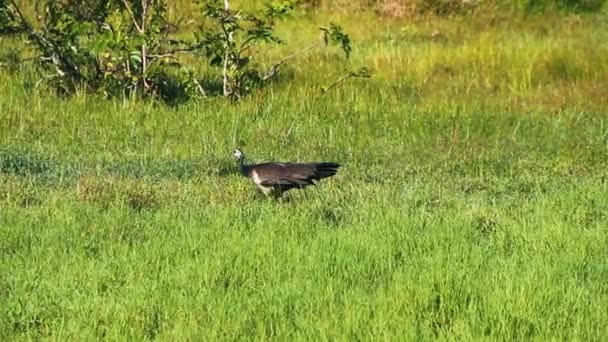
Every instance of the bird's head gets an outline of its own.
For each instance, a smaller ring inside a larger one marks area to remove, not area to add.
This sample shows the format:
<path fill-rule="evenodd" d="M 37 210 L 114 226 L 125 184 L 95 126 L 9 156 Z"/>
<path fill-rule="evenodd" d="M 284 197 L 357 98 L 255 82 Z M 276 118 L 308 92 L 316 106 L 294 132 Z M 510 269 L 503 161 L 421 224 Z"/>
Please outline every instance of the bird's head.
<path fill-rule="evenodd" d="M 233 158 L 234 158 L 238 161 L 240 161 L 244 159 L 244 154 L 240 149 L 236 148 L 233 153 Z"/>

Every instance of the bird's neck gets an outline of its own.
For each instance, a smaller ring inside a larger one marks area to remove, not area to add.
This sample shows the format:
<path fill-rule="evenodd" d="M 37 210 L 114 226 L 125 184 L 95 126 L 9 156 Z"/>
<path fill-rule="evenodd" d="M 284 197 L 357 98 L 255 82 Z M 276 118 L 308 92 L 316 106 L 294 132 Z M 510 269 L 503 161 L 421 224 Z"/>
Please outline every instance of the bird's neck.
<path fill-rule="evenodd" d="M 237 161 L 237 165 L 241 174 L 244 176 L 248 176 L 249 172 L 249 168 L 247 164 L 246 166 L 246 161 L 244 156 Z"/>

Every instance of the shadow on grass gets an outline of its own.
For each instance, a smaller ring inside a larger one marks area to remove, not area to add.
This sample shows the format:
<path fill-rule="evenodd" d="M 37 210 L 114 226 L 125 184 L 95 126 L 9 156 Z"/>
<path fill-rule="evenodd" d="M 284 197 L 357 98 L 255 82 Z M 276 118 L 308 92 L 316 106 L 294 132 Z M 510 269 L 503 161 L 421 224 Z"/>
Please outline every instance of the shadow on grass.
<path fill-rule="evenodd" d="M 103 174 L 117 177 L 158 180 L 170 179 L 175 180 L 185 180 L 203 176 L 214 176 L 225 177 L 239 172 L 233 163 L 227 159 L 210 157 L 198 159 L 182 160 L 156 160 L 134 159 L 96 164 L 77 163 L 50 157 L 31 151 L 9 147 L 0 149 L 0 174 L 4 174 L 48 182 L 75 182 L 81 175 L 92 174 Z"/>
<path fill-rule="evenodd" d="M 34 153 L 27 151 L 12 149 L 6 149 L 4 150 L 0 150 L 0 173 L 11 174 L 19 176 L 33 176 L 46 174 L 51 171 L 51 164 L 49 160 Z"/>

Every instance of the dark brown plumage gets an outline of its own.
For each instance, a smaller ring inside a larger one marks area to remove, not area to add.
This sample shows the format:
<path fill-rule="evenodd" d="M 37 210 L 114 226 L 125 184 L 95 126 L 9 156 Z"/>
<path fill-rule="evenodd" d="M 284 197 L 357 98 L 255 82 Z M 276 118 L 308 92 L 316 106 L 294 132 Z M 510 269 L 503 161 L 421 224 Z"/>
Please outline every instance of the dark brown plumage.
<path fill-rule="evenodd" d="M 333 162 L 303 163 L 290 163 L 270 162 L 258 164 L 247 165 L 245 162 L 245 156 L 241 150 L 235 149 L 234 156 L 238 162 L 239 169 L 242 175 L 250 178 L 266 196 L 272 194 L 278 198 L 284 193 L 292 189 L 301 188 L 311 185 L 315 185 L 315 181 L 335 175 L 341 165 Z"/>

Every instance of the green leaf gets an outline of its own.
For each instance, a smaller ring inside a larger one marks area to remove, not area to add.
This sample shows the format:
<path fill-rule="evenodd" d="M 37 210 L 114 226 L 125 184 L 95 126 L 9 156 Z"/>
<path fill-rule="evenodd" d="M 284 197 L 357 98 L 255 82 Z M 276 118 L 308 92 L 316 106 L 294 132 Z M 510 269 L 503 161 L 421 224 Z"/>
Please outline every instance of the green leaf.
<path fill-rule="evenodd" d="M 265 3 L 264 5 L 266 8 L 266 12 L 265 14 L 267 18 L 277 19 L 281 19 L 290 14 L 294 7 L 294 3 L 290 1 L 286 1 L 278 2 L 276 1 L 272 3 Z"/>
<path fill-rule="evenodd" d="M 142 62 L 142 60 L 141 51 L 134 51 L 130 52 L 129 58 L 132 63 L 141 64 Z"/>
<path fill-rule="evenodd" d="M 352 51 L 351 42 L 349 36 L 345 33 L 343 31 L 342 27 L 331 22 L 329 28 L 323 27 L 321 29 L 324 33 L 323 39 L 326 44 L 335 44 L 339 45 L 345 54 L 346 58 L 349 58 Z"/>

